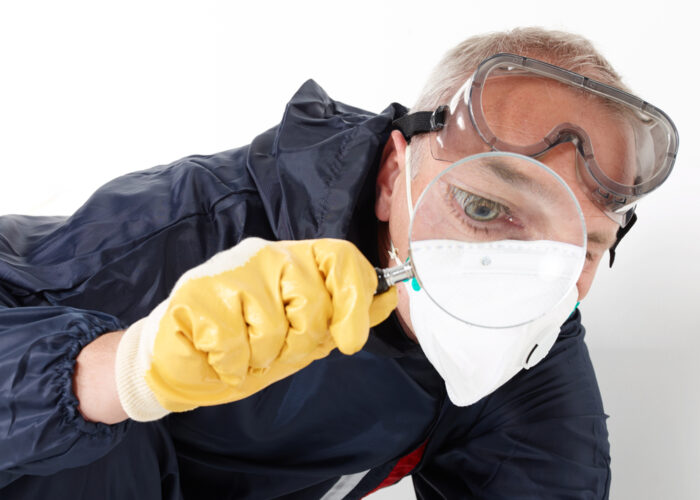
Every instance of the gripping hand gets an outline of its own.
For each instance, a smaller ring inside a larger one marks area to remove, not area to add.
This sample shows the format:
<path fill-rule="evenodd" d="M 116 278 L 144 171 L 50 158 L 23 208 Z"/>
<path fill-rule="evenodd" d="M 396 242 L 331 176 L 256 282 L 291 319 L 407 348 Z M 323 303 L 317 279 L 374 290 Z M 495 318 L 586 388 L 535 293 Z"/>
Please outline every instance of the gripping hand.
<path fill-rule="evenodd" d="M 370 327 L 383 321 L 397 305 L 396 288 L 374 297 L 377 281 L 375 270 L 354 245 L 346 241 L 330 239 L 270 242 L 256 238 L 250 238 L 184 274 L 177 282 L 170 296 L 146 317 L 133 324 L 125 333 L 117 350 L 116 375 L 120 402 L 130 418 L 142 421 L 155 420 L 172 411 L 186 411 L 199 406 L 216 405 L 242 399 L 324 357 L 336 347 L 344 354 L 352 354 L 360 350 L 367 340 Z"/>

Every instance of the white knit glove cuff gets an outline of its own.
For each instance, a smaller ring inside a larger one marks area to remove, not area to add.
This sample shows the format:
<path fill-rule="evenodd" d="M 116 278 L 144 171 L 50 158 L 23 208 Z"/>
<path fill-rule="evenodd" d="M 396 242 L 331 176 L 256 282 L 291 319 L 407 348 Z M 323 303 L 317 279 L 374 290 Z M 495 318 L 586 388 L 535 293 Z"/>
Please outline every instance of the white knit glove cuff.
<path fill-rule="evenodd" d="M 151 364 L 151 355 L 156 329 L 151 327 L 153 313 L 147 317 L 138 321 L 128 328 L 122 338 L 118 347 L 116 359 L 116 380 L 118 393 L 121 404 L 128 416 L 134 421 L 147 421 L 158 420 L 170 412 L 163 408 L 146 382 L 145 375 Z M 159 320 L 162 315 L 155 314 Z"/>

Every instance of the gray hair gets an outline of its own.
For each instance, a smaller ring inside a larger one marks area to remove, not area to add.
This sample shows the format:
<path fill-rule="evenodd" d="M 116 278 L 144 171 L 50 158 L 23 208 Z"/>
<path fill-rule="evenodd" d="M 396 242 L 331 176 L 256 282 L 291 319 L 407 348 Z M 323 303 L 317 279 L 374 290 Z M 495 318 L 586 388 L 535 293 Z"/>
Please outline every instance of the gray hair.
<path fill-rule="evenodd" d="M 490 33 L 469 38 L 446 53 L 430 75 L 419 97 L 411 111 L 431 111 L 441 104 L 440 100 L 451 97 L 483 60 L 498 53 L 506 52 L 542 60 L 588 77 L 630 92 L 610 63 L 598 52 L 590 41 L 581 36 L 565 32 L 534 27 L 514 29 L 510 31 Z"/>
<path fill-rule="evenodd" d="M 411 111 L 432 111 L 449 99 L 473 73 L 483 60 L 498 53 L 506 52 L 542 60 L 626 91 L 630 91 L 614 68 L 595 48 L 591 42 L 582 36 L 566 32 L 535 27 L 513 29 L 509 31 L 488 33 L 469 38 L 447 52 L 432 72 Z M 424 145 L 424 136 L 418 135 L 411 142 L 411 162 L 412 178 L 417 174 L 419 159 L 426 153 Z"/>

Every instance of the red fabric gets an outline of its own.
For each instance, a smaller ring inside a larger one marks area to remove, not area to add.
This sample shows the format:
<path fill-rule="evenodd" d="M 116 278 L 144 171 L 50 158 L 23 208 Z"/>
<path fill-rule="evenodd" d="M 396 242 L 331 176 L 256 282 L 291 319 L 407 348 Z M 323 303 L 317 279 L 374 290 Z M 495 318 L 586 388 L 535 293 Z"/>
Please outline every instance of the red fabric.
<path fill-rule="evenodd" d="M 380 489 L 394 484 L 407 475 L 413 470 L 420 461 L 424 453 L 427 442 L 427 440 L 417 449 L 400 459 L 388 475 L 376 488 L 365 495 L 365 497 L 375 492 Z"/>

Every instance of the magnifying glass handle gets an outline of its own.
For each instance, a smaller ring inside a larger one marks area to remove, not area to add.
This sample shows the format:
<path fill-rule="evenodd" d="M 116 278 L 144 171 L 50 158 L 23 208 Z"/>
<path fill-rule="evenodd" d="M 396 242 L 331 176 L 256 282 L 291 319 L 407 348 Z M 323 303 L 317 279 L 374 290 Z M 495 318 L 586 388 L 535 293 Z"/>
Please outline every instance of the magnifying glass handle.
<path fill-rule="evenodd" d="M 381 294 L 397 283 L 413 277 L 413 270 L 410 264 L 404 264 L 402 265 L 384 269 L 380 268 L 375 268 L 378 279 L 378 283 L 375 295 Z"/>

